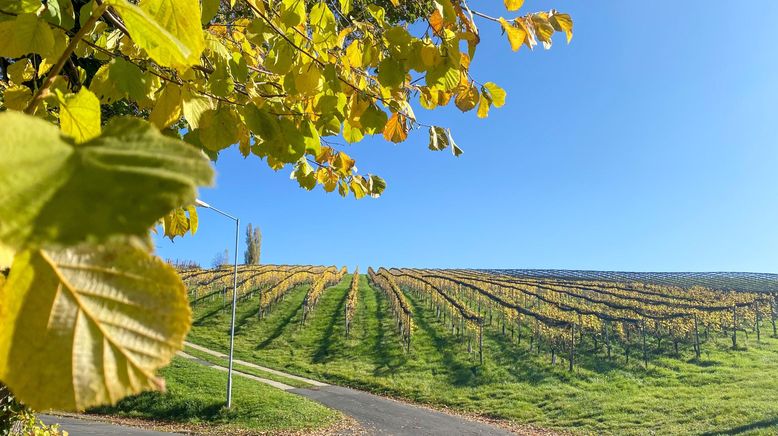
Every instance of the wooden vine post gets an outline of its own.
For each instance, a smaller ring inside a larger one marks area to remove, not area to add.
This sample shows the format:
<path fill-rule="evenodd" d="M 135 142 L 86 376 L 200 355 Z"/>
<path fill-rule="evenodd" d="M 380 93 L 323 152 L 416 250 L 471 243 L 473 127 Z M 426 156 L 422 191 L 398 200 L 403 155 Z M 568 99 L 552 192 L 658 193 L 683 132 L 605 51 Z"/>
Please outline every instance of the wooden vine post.
<path fill-rule="evenodd" d="M 732 348 L 737 348 L 737 305 L 732 304 Z"/>
<path fill-rule="evenodd" d="M 575 330 L 574 325 L 571 325 L 570 330 L 570 345 L 569 366 L 569 370 L 571 373 L 574 369 L 575 351 Z"/>

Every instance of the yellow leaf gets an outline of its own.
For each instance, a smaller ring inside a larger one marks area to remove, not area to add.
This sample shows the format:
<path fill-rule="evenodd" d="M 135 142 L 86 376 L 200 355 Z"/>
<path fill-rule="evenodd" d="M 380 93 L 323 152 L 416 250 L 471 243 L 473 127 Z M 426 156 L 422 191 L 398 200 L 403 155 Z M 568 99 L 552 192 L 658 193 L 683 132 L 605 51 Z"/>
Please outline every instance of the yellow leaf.
<path fill-rule="evenodd" d="M 25 109 L 32 97 L 32 92 L 27 86 L 13 86 L 6 89 L 3 93 L 3 104 L 6 108 L 21 111 Z"/>
<path fill-rule="evenodd" d="M 24 82 L 31 80 L 35 77 L 35 70 L 31 63 L 28 59 L 24 58 L 19 60 L 13 64 L 8 67 L 8 75 L 12 82 L 16 84 L 21 84 Z"/>
<path fill-rule="evenodd" d="M 182 93 L 180 87 L 172 83 L 167 83 L 162 92 L 156 101 L 151 113 L 149 117 L 149 121 L 161 130 L 166 128 L 175 122 L 178 121 L 182 113 Z"/>
<path fill-rule="evenodd" d="M 54 34 L 49 26 L 43 19 L 39 19 L 36 15 L 27 13 L 28 14 L 19 14 L 16 18 L 0 22 L 0 56 L 4 57 L 17 58 L 30 53 L 37 53 L 44 57 L 52 55 L 55 45 L 55 39 Z"/>
<path fill-rule="evenodd" d="M 325 191 L 330 192 L 334 191 L 337 185 L 339 178 L 335 172 L 328 168 L 320 167 L 317 171 L 316 176 L 318 183 L 322 184 Z"/>
<path fill-rule="evenodd" d="M 502 107 L 505 103 L 506 94 L 505 90 L 501 88 L 493 82 L 488 82 L 484 84 L 484 88 L 489 92 L 488 98 L 494 106 L 498 108 Z"/>
<path fill-rule="evenodd" d="M 185 87 L 182 91 L 182 111 L 185 119 L 191 128 L 195 129 L 199 128 L 199 123 L 203 113 L 213 108 L 213 103 L 211 99 L 196 93 L 188 87 Z"/>
<path fill-rule="evenodd" d="M 348 176 L 353 168 L 355 164 L 355 160 L 353 159 L 345 153 L 341 151 L 337 155 L 334 160 L 332 165 L 338 173 L 344 176 Z"/>
<path fill-rule="evenodd" d="M 516 51 L 520 48 L 526 37 L 526 33 L 524 30 L 514 26 L 509 23 L 502 17 L 499 20 L 501 24 L 504 31 L 505 31 L 513 51 Z"/>
<path fill-rule="evenodd" d="M 73 137 L 77 143 L 85 142 L 100 135 L 101 129 L 101 118 L 100 103 L 97 97 L 90 91 L 83 86 L 77 94 L 71 94 L 60 98 L 60 127 L 63 133 L 68 136 Z"/>
<path fill-rule="evenodd" d="M 303 95 L 312 95 L 321 91 L 323 80 L 322 75 L 319 69 L 315 64 L 312 63 L 302 67 L 302 71 L 295 75 L 294 76 L 295 87 L 298 92 Z"/>
<path fill-rule="evenodd" d="M 435 8 L 432 13 L 428 19 L 428 21 L 434 32 L 439 35 L 442 34 L 445 27 L 445 22 L 443 17 L 441 13 Z"/>
<path fill-rule="evenodd" d="M 38 410 L 80 410 L 97 405 L 116 402 L 125 396 L 151 389 L 162 389 L 165 383 L 155 375 L 156 370 L 167 364 L 181 347 L 190 326 L 191 316 L 184 286 L 174 269 L 136 244 L 115 242 L 102 245 L 80 245 L 65 249 L 31 250 L 17 254 L 7 282 L 0 290 L 0 319 L 4 320 L 0 334 L 0 378 L 27 405 Z"/>
<path fill-rule="evenodd" d="M 488 115 L 489 110 L 490 106 L 490 102 L 483 93 L 482 93 L 479 100 L 479 106 L 477 112 L 477 117 L 480 118 L 486 118 Z"/>
<path fill-rule="evenodd" d="M 573 34 L 573 22 L 571 16 L 568 14 L 559 13 L 555 13 L 550 17 L 549 21 L 555 30 L 566 33 L 567 43 L 571 41 Z"/>
<path fill-rule="evenodd" d="M 466 112 L 472 110 L 477 105 L 480 95 L 478 89 L 473 85 L 469 85 L 460 90 L 455 99 L 455 104 L 461 111 Z"/>
<path fill-rule="evenodd" d="M 550 46 L 551 40 L 554 30 L 553 26 L 549 22 L 545 14 L 538 13 L 531 16 L 531 20 L 534 28 L 537 39 L 544 43 L 544 45 L 547 49 Z"/>
<path fill-rule="evenodd" d="M 505 6 L 508 11 L 515 11 L 521 8 L 524 2 L 524 0 L 504 0 L 504 2 Z"/>
<path fill-rule="evenodd" d="M 200 139 L 205 147 L 213 151 L 218 151 L 238 142 L 239 138 L 241 119 L 237 112 L 229 106 L 225 106 L 214 110 L 209 110 L 203 113 L 200 122 Z"/>
<path fill-rule="evenodd" d="M 364 197 L 367 193 L 367 189 L 362 182 L 361 178 L 355 177 L 351 181 L 349 185 L 352 192 L 353 192 L 356 199 L 360 199 Z"/>
<path fill-rule="evenodd" d="M 14 250 L 0 243 L 0 270 L 8 269 L 11 266 L 15 252 Z M 4 278 L 3 274 L 0 273 L 0 289 L 2 286 L 2 281 Z"/>
<path fill-rule="evenodd" d="M 189 220 L 189 226 L 191 234 L 195 235 L 198 229 L 199 225 L 199 220 L 198 216 L 197 209 L 194 205 L 191 205 L 186 208 L 188 214 Z"/>
<path fill-rule="evenodd" d="M 163 66 L 174 67 L 180 70 L 186 70 L 189 66 L 197 64 L 205 45 L 203 33 L 201 26 L 201 12 L 198 0 L 142 0 L 137 7 L 125 0 L 108 0 L 103 4 L 108 4 L 114 7 L 120 14 L 135 44 L 146 51 L 150 57 Z"/>
<path fill-rule="evenodd" d="M 383 133 L 385 139 L 394 143 L 398 143 L 407 139 L 408 129 L 406 118 L 395 111 L 386 123 Z"/>

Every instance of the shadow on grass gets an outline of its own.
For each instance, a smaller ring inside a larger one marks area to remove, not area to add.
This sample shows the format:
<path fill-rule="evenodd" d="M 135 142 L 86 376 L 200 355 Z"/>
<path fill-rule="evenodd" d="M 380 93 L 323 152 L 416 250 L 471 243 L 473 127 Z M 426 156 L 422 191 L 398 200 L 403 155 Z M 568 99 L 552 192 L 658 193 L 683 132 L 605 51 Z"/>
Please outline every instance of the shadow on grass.
<path fill-rule="evenodd" d="M 403 365 L 406 361 L 400 353 L 405 353 L 400 350 L 399 341 L 394 344 L 385 342 L 388 340 L 385 330 L 386 324 L 389 324 L 389 330 L 394 329 L 394 319 L 387 320 L 387 313 L 390 309 L 383 294 L 371 286 L 376 306 L 375 310 L 376 326 L 377 330 L 373 347 L 374 363 L 376 366 L 373 372 L 373 376 L 382 376 L 396 373 L 399 367 Z M 390 353 L 390 349 L 394 349 L 395 353 Z"/>
<path fill-rule="evenodd" d="M 237 317 L 235 325 L 235 330 L 236 334 L 240 332 L 251 320 L 257 319 L 257 315 L 259 308 L 259 298 L 253 300 L 244 300 L 244 305 L 247 305 L 250 301 L 251 305 L 249 309 L 244 307 L 242 312 Z M 256 302 L 256 305 L 253 303 Z"/>
<path fill-rule="evenodd" d="M 194 326 L 205 326 L 207 321 L 212 321 L 211 317 L 219 314 L 225 312 L 226 306 L 222 303 L 220 303 L 217 308 L 198 316 L 193 323 Z M 217 320 L 213 320 L 216 323 L 220 322 Z"/>
<path fill-rule="evenodd" d="M 270 335 L 256 346 L 255 349 L 259 350 L 264 348 L 271 344 L 273 341 L 282 335 L 285 329 L 298 315 L 302 309 L 302 305 L 296 305 L 294 310 L 290 312 L 287 316 L 280 320 L 278 324 Z"/>
<path fill-rule="evenodd" d="M 441 357 L 449 379 L 449 383 L 457 387 L 469 386 L 470 387 L 482 385 L 483 381 L 479 374 L 477 363 L 471 366 L 464 364 L 457 359 L 453 350 L 460 350 L 467 345 L 460 343 L 459 339 L 455 337 L 445 337 L 440 332 L 441 328 L 433 326 L 427 316 L 433 312 L 421 306 L 419 301 L 410 294 L 406 294 L 413 310 L 415 324 L 422 330 L 432 343 Z"/>
<path fill-rule="evenodd" d="M 181 422 L 196 420 L 216 421 L 223 417 L 224 409 L 224 402 L 219 400 L 207 401 L 199 399 L 184 402 L 178 401 L 171 401 L 164 396 L 173 394 L 164 394 L 157 392 L 145 392 L 138 395 L 126 398 L 122 400 L 114 406 L 102 406 L 87 410 L 91 413 L 108 414 L 126 414 L 138 417 L 139 411 L 143 411 L 140 415 L 144 417 L 162 421 Z"/>
<path fill-rule="evenodd" d="M 774 417 L 743 425 L 724 430 L 703 433 L 702 436 L 713 436 L 736 435 L 755 430 L 764 429 L 778 425 L 778 417 Z"/>
<path fill-rule="evenodd" d="M 346 302 L 348 296 L 348 292 L 344 292 L 342 297 L 338 303 L 336 310 L 333 313 L 329 320 L 323 335 L 319 340 L 319 344 L 312 358 L 312 362 L 317 364 L 321 363 L 325 363 L 333 358 L 332 347 L 336 341 L 334 332 L 336 324 L 343 322 Z"/>

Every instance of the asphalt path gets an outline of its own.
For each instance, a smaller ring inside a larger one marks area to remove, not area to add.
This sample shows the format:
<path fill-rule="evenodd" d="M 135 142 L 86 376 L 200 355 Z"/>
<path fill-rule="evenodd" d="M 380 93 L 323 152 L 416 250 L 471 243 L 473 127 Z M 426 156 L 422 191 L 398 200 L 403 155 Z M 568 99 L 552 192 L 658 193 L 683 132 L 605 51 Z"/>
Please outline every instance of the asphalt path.
<path fill-rule="evenodd" d="M 125 435 L 128 436 L 144 436 L 167 435 L 172 433 L 160 432 L 102 422 L 86 419 L 61 416 L 45 415 L 37 415 L 41 420 L 48 425 L 56 423 L 60 425 L 60 429 L 67 431 L 71 436 L 90 435 L 119 436 Z"/>
<path fill-rule="evenodd" d="M 295 389 L 288 391 L 316 401 L 356 419 L 370 435 L 438 435 L 442 436 L 465 435 L 508 435 L 513 434 L 498 427 L 465 419 L 461 417 L 440 412 L 353 389 L 330 385 L 329 386 L 306 389 Z"/>
<path fill-rule="evenodd" d="M 270 371 L 276 375 L 305 381 L 313 385 L 309 388 L 297 388 L 234 370 L 234 375 L 252 379 L 307 398 L 339 411 L 359 422 L 367 434 L 374 435 L 418 436 L 491 435 L 501 436 L 513 433 L 495 426 L 466 419 L 462 417 L 399 401 L 354 389 L 331 385 L 300 377 L 241 361 L 240 364 Z M 73 436 L 84 435 L 127 435 L 131 436 L 160 435 L 164 433 L 105 423 L 66 417 L 41 415 L 42 420 L 48 424 L 57 422 Z M 182 356 L 200 364 L 223 371 L 225 367 L 182 353 Z M 199 350 L 220 357 L 226 357 L 220 353 L 197 346 Z"/>

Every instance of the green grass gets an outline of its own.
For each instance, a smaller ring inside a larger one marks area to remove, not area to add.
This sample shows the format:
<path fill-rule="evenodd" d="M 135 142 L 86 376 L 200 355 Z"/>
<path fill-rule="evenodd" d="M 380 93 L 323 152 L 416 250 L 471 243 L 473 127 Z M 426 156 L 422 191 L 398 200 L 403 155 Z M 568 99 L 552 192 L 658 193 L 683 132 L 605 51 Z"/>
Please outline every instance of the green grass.
<path fill-rule="evenodd" d="M 701 362 L 694 361 L 692 351 L 683 349 L 681 357 L 671 357 L 668 350 L 651 358 L 648 370 L 643 368 L 635 350 L 629 366 L 616 348 L 614 362 L 592 353 L 580 353 L 575 373 L 568 373 L 564 359 L 551 367 L 549 355 L 528 352 L 526 338 L 520 345 L 491 328 L 484 331 L 485 363 L 480 365 L 476 354 L 471 354 L 419 301 L 408 295 L 414 309 L 415 323 L 410 354 L 402 350 L 386 298 L 368 286 L 363 275 L 357 312 L 350 340 L 344 338 L 343 313 L 350 276 L 324 293 L 307 326 L 300 326 L 301 304 L 306 289 L 297 288 L 263 320 L 256 320 L 257 299 L 242 302 L 237 311 L 236 358 L 300 375 L 398 396 L 417 401 L 553 429 L 562 429 L 577 433 L 629 434 L 727 434 L 770 435 L 778 433 L 778 340 L 763 335 L 761 345 L 750 334 L 747 350 L 730 350 L 727 338 L 712 338 L 704 345 Z M 225 352 L 229 318 L 215 303 L 198 307 L 189 341 Z M 588 341 L 582 347 L 593 347 Z"/>
<path fill-rule="evenodd" d="M 342 415 L 317 403 L 296 395 L 287 393 L 261 383 L 240 377 L 233 377 L 233 407 L 229 410 L 224 407 L 227 374 L 178 357 L 160 373 L 166 379 L 167 393 L 147 392 L 123 399 L 116 406 L 95 408 L 91 412 L 138 418 L 220 427 L 220 431 L 243 431 L 302 430 L 323 428 L 338 422 Z"/>
<path fill-rule="evenodd" d="M 259 377 L 283 383 L 296 388 L 309 388 L 313 385 L 291 378 L 285 377 L 255 368 L 237 363 L 233 362 L 233 368 L 238 371 Z M 185 347 L 185 352 L 190 355 L 214 364 L 226 367 L 228 366 L 228 362 L 227 358 L 217 357 L 190 347 Z"/>

